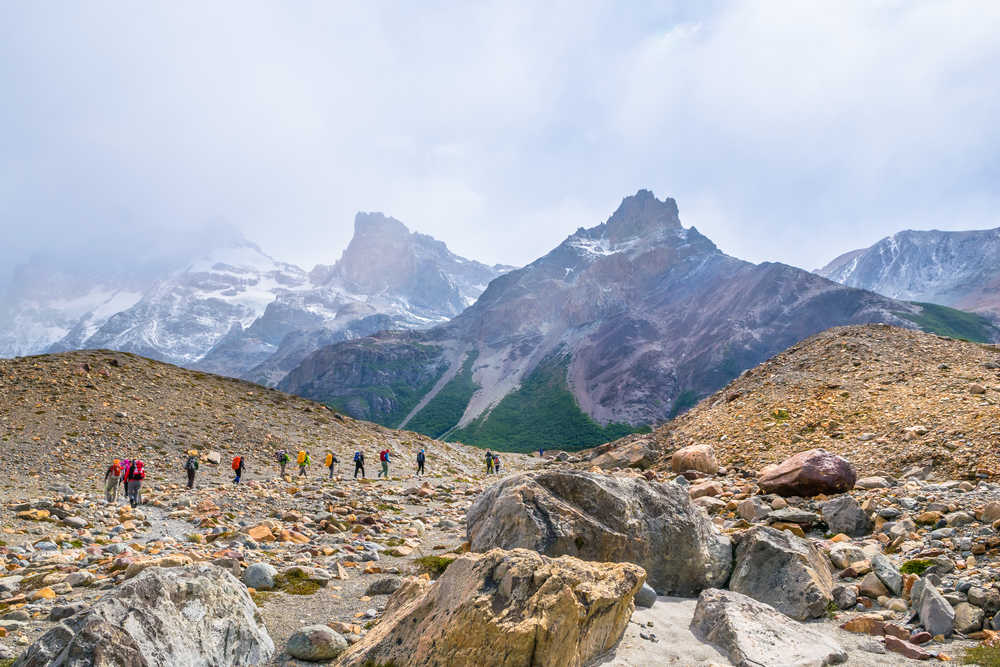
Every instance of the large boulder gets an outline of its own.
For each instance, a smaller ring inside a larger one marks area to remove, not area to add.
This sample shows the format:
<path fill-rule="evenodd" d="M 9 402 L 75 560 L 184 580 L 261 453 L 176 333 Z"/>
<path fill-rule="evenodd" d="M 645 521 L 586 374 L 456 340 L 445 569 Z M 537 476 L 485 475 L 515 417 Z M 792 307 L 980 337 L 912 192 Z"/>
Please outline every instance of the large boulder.
<path fill-rule="evenodd" d="M 821 494 L 832 494 L 845 492 L 853 488 L 857 477 L 854 468 L 846 459 L 821 449 L 814 449 L 796 454 L 778 464 L 766 467 L 762 472 L 757 485 L 766 493 L 773 493 L 784 496 L 798 496 L 809 497 Z"/>
<path fill-rule="evenodd" d="M 474 503 L 467 513 L 468 536 L 472 550 L 480 552 L 495 548 L 527 548 L 550 556 L 569 555 L 589 561 L 636 563 L 646 569 L 649 583 L 659 594 L 695 595 L 704 588 L 725 586 L 732 566 L 732 550 L 729 538 L 719 533 L 704 513 L 692 504 L 686 488 L 672 483 L 663 484 L 639 478 L 620 478 L 601 474 L 569 470 L 514 475 L 486 490 Z"/>
<path fill-rule="evenodd" d="M 85 611 L 65 620 L 38 639 L 15 664 L 19 667 L 41 667 L 51 665 L 71 665 L 75 667 L 119 666 L 173 667 L 259 665 L 268 663 L 275 649 L 258 610 L 244 587 L 230 573 L 212 564 L 166 569 L 153 566 L 120 585 Z"/>
<path fill-rule="evenodd" d="M 730 589 L 770 605 L 793 619 L 800 621 L 823 616 L 833 598 L 833 577 L 826 558 L 811 542 L 784 531 L 758 525 L 741 536 L 736 548 L 735 565 L 730 583 Z"/>
<path fill-rule="evenodd" d="M 673 472 L 678 473 L 689 471 L 695 471 L 708 474 L 717 474 L 719 467 L 712 445 L 701 444 L 684 447 L 674 452 L 671 458 L 671 468 Z"/>
<path fill-rule="evenodd" d="M 457 558 L 433 584 L 421 584 L 411 578 L 388 600 L 382 620 L 340 658 L 340 665 L 393 664 L 414 666 L 445 665 L 493 665 L 505 667 L 540 665 L 563 667 L 583 665 L 611 649 L 621 638 L 634 608 L 633 598 L 643 584 L 644 574 L 640 567 L 623 563 L 590 563 L 569 557 L 551 558 L 523 549 L 508 551 L 496 549 L 483 554 L 467 554 Z"/>
<path fill-rule="evenodd" d="M 653 449 L 648 441 L 642 440 L 613 446 L 609 444 L 601 447 L 590 461 L 591 465 L 605 469 L 622 468 L 632 468 L 645 469 L 650 467 L 657 457 L 657 452 Z"/>
<path fill-rule="evenodd" d="M 700 594 L 690 628 L 697 638 L 717 646 L 737 667 L 820 665 L 841 664 L 849 657 L 842 647 L 826 635 L 791 619 L 771 606 L 735 592 L 708 588 Z"/>

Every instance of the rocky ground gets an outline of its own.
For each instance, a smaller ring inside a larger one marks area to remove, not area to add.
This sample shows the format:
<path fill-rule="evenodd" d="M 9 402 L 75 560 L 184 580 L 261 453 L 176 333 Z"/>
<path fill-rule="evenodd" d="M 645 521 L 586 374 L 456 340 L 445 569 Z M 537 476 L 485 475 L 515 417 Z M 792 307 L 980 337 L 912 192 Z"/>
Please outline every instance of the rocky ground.
<path fill-rule="evenodd" d="M 669 452 L 697 442 L 714 445 L 722 464 L 756 473 L 763 466 L 777 462 L 798 451 L 819 447 L 848 457 L 862 475 L 901 474 L 913 465 L 931 464 L 944 479 L 997 479 L 1000 469 L 1000 346 L 973 343 L 882 325 L 836 327 L 805 340 L 752 369 L 681 416 L 646 436 L 631 436 L 619 445 L 629 445 L 635 457 L 645 456 L 654 468 L 669 468 Z"/>
<path fill-rule="evenodd" d="M 772 665 L 799 664 L 898 665 L 930 660 L 996 665 L 1000 633 L 1000 485 L 988 478 L 960 479 L 948 465 L 911 465 L 900 475 L 886 453 L 881 467 L 859 450 L 862 478 L 850 460 L 820 449 L 790 450 L 791 457 L 760 470 L 725 464 L 728 450 L 701 442 L 652 458 L 629 441 L 579 455 L 542 458 L 506 455 L 504 476 L 485 476 L 478 451 L 339 418 L 316 405 L 267 392 L 267 403 L 239 403 L 248 385 L 208 376 L 218 396 L 188 372 L 123 355 L 116 367 L 103 352 L 80 375 L 72 364 L 20 360 L 20 377 L 5 365 L 0 380 L 14 390 L 2 407 L 12 448 L 0 500 L 0 666 L 23 654 L 18 667 L 52 664 L 57 656 L 111 654 L 145 656 L 151 665 L 195 664 L 191 651 L 216 664 L 285 665 L 330 661 L 344 665 Z M 115 377 L 119 386 L 160 379 L 176 383 L 153 402 L 131 399 L 128 444 L 154 456 L 140 508 L 104 501 L 98 471 L 104 464 L 101 439 L 126 430 L 106 394 L 86 387 Z M 368 479 L 354 481 L 343 463 L 332 481 L 314 464 L 307 477 L 279 477 L 266 452 L 276 442 L 315 443 L 314 427 L 346 461 L 350 447 L 363 442 L 369 449 Z M 183 439 L 168 425 L 152 444 L 140 442 L 150 409 L 199 410 L 192 400 L 212 411 L 213 441 Z M 58 470 L 38 465 L 47 452 L 33 434 L 56 432 L 86 397 L 88 430 L 76 435 Z M 400 453 L 388 479 L 373 479 L 375 452 L 384 443 Z M 181 458 L 192 447 L 203 461 L 195 490 L 184 489 Z M 250 450 L 244 483 L 233 485 L 227 457 Z M 428 476 L 415 478 L 409 458 L 416 443 L 428 450 Z M 76 394 L 76 402 L 47 393 L 49 380 Z M 236 422 L 255 446 L 249 450 L 231 432 Z M 257 416 L 242 423 L 231 416 L 237 409 Z"/>

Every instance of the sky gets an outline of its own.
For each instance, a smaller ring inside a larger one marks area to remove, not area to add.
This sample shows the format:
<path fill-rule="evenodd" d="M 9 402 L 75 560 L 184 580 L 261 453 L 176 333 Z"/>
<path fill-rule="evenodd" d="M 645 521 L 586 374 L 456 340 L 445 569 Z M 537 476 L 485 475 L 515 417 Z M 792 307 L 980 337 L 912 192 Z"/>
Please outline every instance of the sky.
<path fill-rule="evenodd" d="M 155 246 L 196 239 L 207 226 L 234 227 L 276 258 L 305 266 L 336 261 L 351 236 L 355 211 L 382 211 L 444 241 L 457 253 L 489 263 L 526 264 L 546 252 L 574 231 L 604 222 L 623 197 L 643 187 L 677 199 L 683 224 L 695 226 L 728 253 L 753 261 L 781 261 L 809 269 L 903 229 L 968 229 L 1000 226 L 1000 3 L 952 1 L 571 2 L 379 3 L 222 1 L 87 2 L 0 3 L 0 273 L 43 248 L 113 257 L 119 233 Z"/>

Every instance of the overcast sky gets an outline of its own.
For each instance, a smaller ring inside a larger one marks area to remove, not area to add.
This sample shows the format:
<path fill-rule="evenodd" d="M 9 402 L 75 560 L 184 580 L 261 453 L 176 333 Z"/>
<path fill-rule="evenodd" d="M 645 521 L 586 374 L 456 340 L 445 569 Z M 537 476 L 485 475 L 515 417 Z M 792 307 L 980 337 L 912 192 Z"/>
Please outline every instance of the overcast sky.
<path fill-rule="evenodd" d="M 132 3 L 80 1 L 0 3 L 0 261 L 13 262 L 40 246 L 80 244 L 122 228 L 178 231 L 220 220 L 235 226 L 272 256 L 307 266 L 335 261 L 349 239 L 356 210 L 380 210 L 444 241 L 458 253 L 483 261 L 526 264 L 578 228 L 602 223 L 624 196 L 644 187 L 677 199 L 684 224 L 696 226 L 730 254 L 755 261 L 778 260 L 812 269 L 843 252 L 906 228 L 966 229 L 1000 226 L 1000 2 L 888 2 L 571 2 L 339 3 L 219 1 Z"/>

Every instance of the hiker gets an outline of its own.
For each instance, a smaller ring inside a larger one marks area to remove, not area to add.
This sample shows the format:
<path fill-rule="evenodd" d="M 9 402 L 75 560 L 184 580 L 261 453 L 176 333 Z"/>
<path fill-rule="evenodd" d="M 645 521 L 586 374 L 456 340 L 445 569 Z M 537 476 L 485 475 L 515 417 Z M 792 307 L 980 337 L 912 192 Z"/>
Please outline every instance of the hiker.
<path fill-rule="evenodd" d="M 425 451 L 422 447 L 417 455 L 416 459 L 417 463 L 417 475 L 423 475 L 425 471 Z"/>
<path fill-rule="evenodd" d="M 127 497 L 127 476 L 131 468 L 132 460 L 128 459 L 123 459 L 121 462 L 121 484 L 123 492 Z"/>
<path fill-rule="evenodd" d="M 235 456 L 232 461 L 232 468 L 235 474 L 234 484 L 239 484 L 244 470 L 244 457 L 240 456 Z"/>
<path fill-rule="evenodd" d="M 106 502 L 110 503 L 117 501 L 118 493 L 118 486 L 121 480 L 122 474 L 121 462 L 116 458 L 106 471 L 105 478 L 105 492 Z"/>
<path fill-rule="evenodd" d="M 280 450 L 277 454 L 277 461 L 280 467 L 280 474 L 283 478 L 285 475 L 287 465 L 290 461 L 290 456 L 286 450 Z"/>
<path fill-rule="evenodd" d="M 195 474 L 199 467 L 199 463 L 196 456 L 192 455 L 189 455 L 184 465 L 184 467 L 187 473 L 187 489 L 194 489 Z"/>
<path fill-rule="evenodd" d="M 144 465 L 141 460 L 131 461 L 126 477 L 126 491 L 131 507 L 134 508 L 141 503 L 141 486 L 142 482 L 145 478 Z"/>
<path fill-rule="evenodd" d="M 306 473 L 307 468 L 311 463 L 311 458 L 308 451 L 300 451 L 298 455 L 297 461 L 299 466 L 299 476 L 307 476 Z"/>
<path fill-rule="evenodd" d="M 501 474 L 501 464 L 500 459 L 498 455 L 494 454 L 493 461 L 494 473 L 498 475 Z"/>
<path fill-rule="evenodd" d="M 389 474 L 389 461 L 390 463 L 389 454 L 389 449 L 387 448 L 380 452 L 381 469 L 377 476 L 378 478 L 383 476 L 388 480 Z"/>
<path fill-rule="evenodd" d="M 361 477 L 365 479 L 364 460 L 364 455 L 360 450 L 355 452 L 353 459 L 355 463 L 354 479 L 356 479 L 359 471 L 361 472 Z"/>
<path fill-rule="evenodd" d="M 325 464 L 329 469 L 329 478 L 332 479 L 334 474 L 334 469 L 337 462 L 338 464 L 338 460 L 335 454 L 331 452 L 328 452 L 325 460 Z"/>
<path fill-rule="evenodd" d="M 486 470 L 486 475 L 492 474 L 494 470 L 493 465 L 493 456 L 492 452 L 488 450 L 485 456 Z"/>

